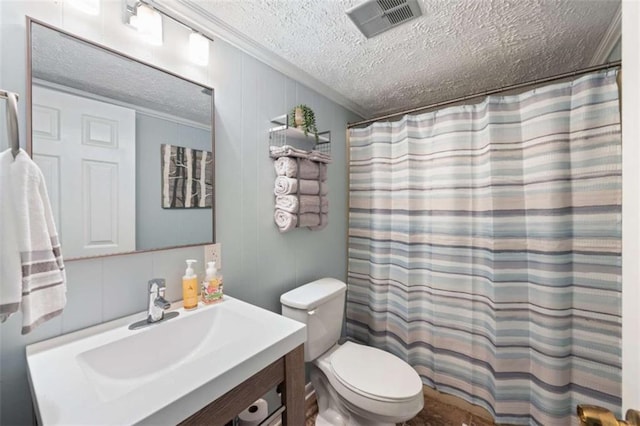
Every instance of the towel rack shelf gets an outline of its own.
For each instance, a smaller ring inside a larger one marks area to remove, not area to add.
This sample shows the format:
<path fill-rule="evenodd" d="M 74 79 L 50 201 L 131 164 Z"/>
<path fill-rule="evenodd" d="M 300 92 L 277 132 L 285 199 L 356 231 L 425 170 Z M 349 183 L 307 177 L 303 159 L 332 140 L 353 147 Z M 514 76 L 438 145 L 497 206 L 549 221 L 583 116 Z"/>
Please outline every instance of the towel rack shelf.
<path fill-rule="evenodd" d="M 297 148 L 309 150 L 313 149 L 325 153 L 331 153 L 331 131 L 318 132 L 318 136 L 317 141 L 314 134 L 309 133 L 305 134 L 303 130 L 289 126 L 289 115 L 285 114 L 280 116 L 276 117 L 271 120 L 272 126 L 269 130 L 269 146 L 276 146 L 291 145 Z"/>

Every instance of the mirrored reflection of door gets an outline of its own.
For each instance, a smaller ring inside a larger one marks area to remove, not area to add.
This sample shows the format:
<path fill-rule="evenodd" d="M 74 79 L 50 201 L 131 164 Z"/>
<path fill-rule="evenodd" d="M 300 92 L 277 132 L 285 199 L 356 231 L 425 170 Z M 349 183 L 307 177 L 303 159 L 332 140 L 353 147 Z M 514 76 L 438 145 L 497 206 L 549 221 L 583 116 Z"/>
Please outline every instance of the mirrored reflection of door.
<path fill-rule="evenodd" d="M 33 158 L 43 171 L 48 189 L 65 257 L 83 257 L 119 252 L 135 251 L 135 111 L 130 109 L 39 86 L 33 85 Z"/>

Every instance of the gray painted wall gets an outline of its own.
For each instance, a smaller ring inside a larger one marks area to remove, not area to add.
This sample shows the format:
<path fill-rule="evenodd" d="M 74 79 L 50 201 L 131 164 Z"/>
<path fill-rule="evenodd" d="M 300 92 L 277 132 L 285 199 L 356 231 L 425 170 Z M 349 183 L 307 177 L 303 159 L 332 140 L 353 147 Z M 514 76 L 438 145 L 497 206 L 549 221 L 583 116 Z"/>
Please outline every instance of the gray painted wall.
<path fill-rule="evenodd" d="M 0 2 L 0 87 L 20 93 L 21 135 L 25 132 L 26 58 L 25 15 L 40 19 L 215 88 L 216 188 L 216 239 L 222 243 L 222 259 L 226 293 L 279 313 L 279 294 L 324 275 L 345 280 L 346 268 L 346 211 L 347 183 L 345 149 L 346 122 L 358 120 L 357 116 L 219 39 L 212 44 L 210 66 L 205 69 L 189 64 L 185 59 L 186 29 L 165 19 L 165 47 L 155 47 L 139 41 L 130 29 L 121 24 L 121 2 L 103 1 L 101 15 L 89 17 L 58 1 L 4 1 Z M 168 284 L 168 297 L 173 300 L 181 299 L 180 281 L 186 258 L 199 259 L 198 272 L 202 274 L 202 247 L 195 247 L 88 260 L 67 262 L 68 303 L 64 313 L 25 336 L 20 335 L 21 314 L 16 314 L 0 327 L 0 425 L 29 425 L 33 422 L 26 371 L 25 345 L 144 310 L 147 279 L 165 276 Z M 334 162 L 329 166 L 330 224 L 325 230 L 317 232 L 302 229 L 280 235 L 273 223 L 273 167 L 268 155 L 268 121 L 298 103 L 305 103 L 315 110 L 320 130 L 332 130 Z M 0 138 L 0 149 L 6 148 L 6 141 Z"/>
<path fill-rule="evenodd" d="M 607 59 L 607 62 L 611 62 L 615 61 L 623 59 L 622 58 L 622 52 L 621 43 L 622 41 L 620 37 L 614 46 Z"/>
<path fill-rule="evenodd" d="M 137 112 L 136 117 L 136 249 L 141 250 L 190 244 L 211 242 L 213 233 L 212 209 L 163 209 L 161 205 L 161 144 L 169 144 L 206 151 L 212 151 L 212 134 L 206 130 Z"/>

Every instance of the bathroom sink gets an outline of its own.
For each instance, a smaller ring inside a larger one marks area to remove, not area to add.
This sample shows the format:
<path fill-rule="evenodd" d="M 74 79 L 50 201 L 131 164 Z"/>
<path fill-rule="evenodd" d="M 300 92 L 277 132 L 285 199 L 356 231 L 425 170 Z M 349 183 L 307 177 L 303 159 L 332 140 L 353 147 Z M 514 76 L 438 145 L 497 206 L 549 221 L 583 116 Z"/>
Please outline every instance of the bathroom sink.
<path fill-rule="evenodd" d="M 306 337 L 304 325 L 271 312 L 230 297 L 226 296 L 222 303 L 206 306 L 201 305 L 194 311 L 177 310 L 180 314 L 176 318 L 134 331 L 127 329 L 131 323 L 145 317 L 146 313 L 142 313 L 27 346 L 27 360 L 31 387 L 39 424 L 114 424 L 153 423 L 174 424 L 184 419 L 304 342 Z"/>

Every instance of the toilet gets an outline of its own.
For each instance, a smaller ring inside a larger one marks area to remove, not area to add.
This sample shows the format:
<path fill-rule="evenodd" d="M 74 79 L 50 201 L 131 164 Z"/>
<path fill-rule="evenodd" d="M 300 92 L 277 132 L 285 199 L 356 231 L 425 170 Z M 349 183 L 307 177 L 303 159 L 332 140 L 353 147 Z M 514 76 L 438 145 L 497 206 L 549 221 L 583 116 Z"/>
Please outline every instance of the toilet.
<path fill-rule="evenodd" d="M 319 426 L 391 426 L 412 419 L 423 407 L 422 381 L 416 371 L 400 358 L 382 350 L 347 341 L 342 344 L 338 343 L 342 328 L 346 290 L 346 284 L 333 278 L 322 278 L 281 295 L 282 315 L 304 323 L 307 327 L 307 339 L 304 348 L 306 362 L 312 362 L 311 381 L 317 396 L 319 412 L 315 423 Z"/>

